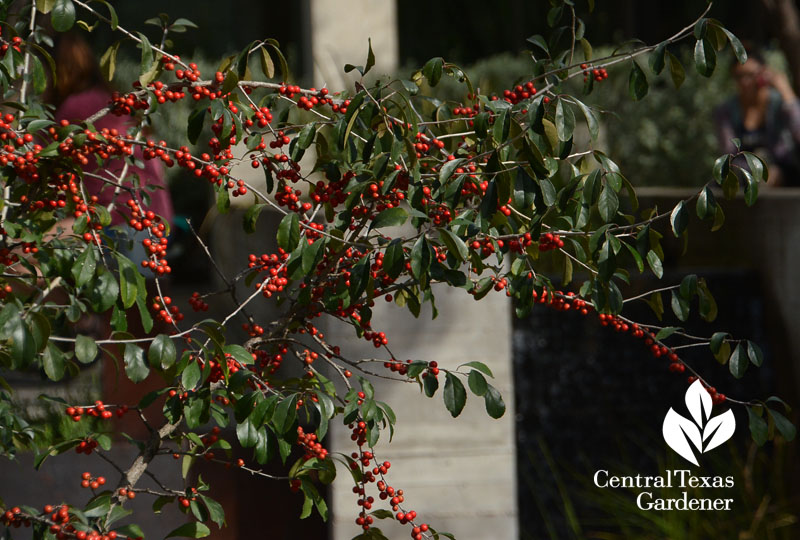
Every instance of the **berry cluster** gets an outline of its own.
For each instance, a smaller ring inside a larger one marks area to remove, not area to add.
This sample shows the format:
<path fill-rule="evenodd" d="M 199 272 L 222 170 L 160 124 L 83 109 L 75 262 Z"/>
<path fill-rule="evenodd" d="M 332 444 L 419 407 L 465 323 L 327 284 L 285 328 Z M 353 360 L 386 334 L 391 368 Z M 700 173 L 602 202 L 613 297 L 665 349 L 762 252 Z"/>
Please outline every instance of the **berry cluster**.
<path fill-rule="evenodd" d="M 307 460 L 314 458 L 322 460 L 326 459 L 328 452 L 325 448 L 323 448 L 321 443 L 317 441 L 317 436 L 313 433 L 305 433 L 302 427 L 298 425 L 297 432 L 298 436 L 297 440 L 297 444 L 301 446 L 305 450 L 304 459 Z"/>
<path fill-rule="evenodd" d="M 80 442 L 75 448 L 77 454 L 83 453 L 87 455 L 91 455 L 91 454 L 98 445 L 97 441 L 91 438 L 87 438 L 86 440 Z"/>
<path fill-rule="evenodd" d="M 589 65 L 585 63 L 581 63 L 580 67 L 584 74 L 584 82 L 587 82 L 589 77 L 591 76 L 595 82 L 600 82 L 608 78 L 608 71 L 604 68 L 593 68 Z"/>
<path fill-rule="evenodd" d="M 539 240 L 538 249 L 543 252 L 545 251 L 556 250 L 564 247 L 564 241 L 560 238 L 558 234 L 549 233 L 545 233 L 540 236 Z"/>
<path fill-rule="evenodd" d="M 188 301 L 195 312 L 208 311 L 209 306 L 202 298 L 199 292 L 195 291 L 191 296 Z"/>
<path fill-rule="evenodd" d="M 507 89 L 503 91 L 503 99 L 513 105 L 536 95 L 537 91 L 532 81 L 525 82 L 527 83 L 517 85 L 512 89 Z"/>
<path fill-rule="evenodd" d="M 81 476 L 81 484 L 80 482 L 82 488 L 90 488 L 93 490 L 95 490 L 106 483 L 106 479 L 102 476 L 94 477 L 88 472 L 84 472 Z"/>
<path fill-rule="evenodd" d="M 85 407 L 78 407 L 68 406 L 65 410 L 66 415 L 70 416 L 76 422 L 80 421 L 84 415 L 105 419 L 111 419 L 114 415 L 109 408 L 116 408 L 116 415 L 119 419 L 129 410 L 127 405 L 115 406 L 111 406 L 105 405 L 101 400 L 96 400 L 93 406 Z"/>

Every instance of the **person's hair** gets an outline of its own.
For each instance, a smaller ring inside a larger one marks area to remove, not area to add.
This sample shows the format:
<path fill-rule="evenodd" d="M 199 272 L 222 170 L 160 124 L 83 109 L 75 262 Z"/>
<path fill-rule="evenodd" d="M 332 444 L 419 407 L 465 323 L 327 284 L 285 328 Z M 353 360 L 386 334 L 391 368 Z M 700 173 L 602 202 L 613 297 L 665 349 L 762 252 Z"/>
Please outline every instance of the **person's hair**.
<path fill-rule="evenodd" d="M 83 37 L 76 33 L 71 32 L 59 35 L 55 43 L 53 56 L 56 64 L 56 79 L 52 87 L 52 91 L 50 100 L 54 105 L 58 106 L 69 96 L 97 86 L 109 89 L 107 84 L 101 73 L 95 53 Z"/>

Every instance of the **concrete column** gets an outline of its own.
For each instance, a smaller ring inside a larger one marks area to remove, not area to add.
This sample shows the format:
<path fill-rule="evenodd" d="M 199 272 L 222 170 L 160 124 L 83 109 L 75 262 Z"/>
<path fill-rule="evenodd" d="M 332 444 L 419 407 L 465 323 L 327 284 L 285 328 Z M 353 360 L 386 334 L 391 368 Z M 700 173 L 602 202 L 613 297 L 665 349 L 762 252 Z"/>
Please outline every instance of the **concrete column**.
<path fill-rule="evenodd" d="M 310 0 L 310 24 L 314 81 L 317 87 L 326 86 L 337 91 L 352 87 L 352 82 L 360 76 L 356 70 L 346 75 L 343 70 L 344 64 L 364 65 L 367 55 L 369 38 L 377 62 L 370 75 L 395 74 L 398 64 L 398 36 L 396 10 L 396 3 L 392 0 L 351 0 L 344 2 L 333 0 Z"/>
<path fill-rule="evenodd" d="M 507 406 L 506 414 L 499 420 L 490 419 L 485 410 L 483 399 L 469 394 L 464 412 L 454 420 L 443 405 L 441 388 L 432 399 L 425 397 L 416 385 L 373 378 L 377 399 L 387 402 L 397 414 L 397 429 L 391 444 L 384 432 L 375 450 L 378 458 L 393 463 L 386 480 L 396 489 L 404 489 L 406 510 L 417 510 L 419 522 L 427 522 L 438 530 L 454 533 L 459 540 L 518 539 L 517 524 L 515 448 L 512 372 L 510 304 L 502 293 L 493 293 L 477 303 L 462 290 L 441 287 L 436 290 L 437 320 L 431 320 L 430 305 L 416 320 L 406 309 L 380 301 L 375 304 L 372 328 L 388 333 L 390 350 L 400 359 L 436 360 L 442 368 L 454 369 L 468 361 L 486 362 L 496 377 L 490 382 L 501 391 Z M 333 510 L 332 539 L 351 539 L 360 530 L 354 521 L 358 511 L 351 485 L 343 478 L 332 487 L 331 499 Z M 339 324 L 328 328 L 327 337 L 333 343 L 343 343 L 343 350 L 355 358 L 375 357 L 376 351 L 370 342 L 354 340 L 352 328 Z M 347 427 L 332 424 L 329 446 L 335 451 L 349 454 L 356 449 Z M 376 524 L 388 538 L 404 538 L 411 529 L 391 520 L 376 520 Z M 383 507 L 374 486 L 377 508 Z"/>
<path fill-rule="evenodd" d="M 397 430 L 391 444 L 386 433 L 375 448 L 380 459 L 393 462 L 386 480 L 405 493 L 405 508 L 418 511 L 418 520 L 456 535 L 460 540 L 517 539 L 517 519 L 510 306 L 503 294 L 494 294 L 477 303 L 463 291 L 442 288 L 437 291 L 438 318 L 432 322 L 429 305 L 417 320 L 406 310 L 379 301 L 374 311 L 373 328 L 387 333 L 393 353 L 400 359 L 436 360 L 441 366 L 452 369 L 467 361 L 478 360 L 489 365 L 497 378 L 492 383 L 502 392 L 508 408 L 504 417 L 495 421 L 486 414 L 482 399 L 470 395 L 462 415 L 454 420 L 444 407 L 440 391 L 432 400 L 425 397 L 416 386 L 372 378 L 379 399 L 388 403 L 397 412 Z M 369 37 L 377 62 L 370 75 L 395 74 L 398 66 L 398 36 L 395 1 L 380 0 L 353 0 L 345 3 L 333 0 L 309 0 L 315 86 L 338 90 L 351 88 L 359 73 L 343 74 L 344 63 L 363 65 L 367 57 Z M 354 521 L 359 510 L 350 484 L 342 478 L 331 489 L 333 540 L 350 539 L 360 531 Z M 356 340 L 352 328 L 339 324 L 327 329 L 327 337 L 355 358 L 376 356 L 371 343 Z M 332 425 L 329 444 L 335 452 L 351 453 L 355 448 L 346 426 Z M 404 538 L 410 534 L 410 528 L 388 520 L 376 520 L 376 524 L 388 538 Z"/>

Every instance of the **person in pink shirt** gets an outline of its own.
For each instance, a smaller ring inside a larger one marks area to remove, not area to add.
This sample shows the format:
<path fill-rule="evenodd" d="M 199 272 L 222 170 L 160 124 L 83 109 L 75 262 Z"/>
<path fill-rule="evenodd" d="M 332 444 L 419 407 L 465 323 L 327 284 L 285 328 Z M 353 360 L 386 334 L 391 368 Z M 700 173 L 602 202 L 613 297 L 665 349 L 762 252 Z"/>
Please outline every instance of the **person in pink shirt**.
<path fill-rule="evenodd" d="M 56 80 L 50 92 L 49 101 L 56 106 L 55 121 L 67 120 L 71 123 L 81 123 L 110 104 L 112 99 L 112 91 L 102 76 L 96 57 L 86 41 L 76 34 L 69 33 L 60 36 L 55 46 L 54 57 L 56 64 Z M 144 168 L 129 166 L 124 181 L 126 185 L 133 186 L 131 175 L 138 175 L 140 187 L 155 186 L 155 190 L 142 190 L 138 198 L 141 203 L 145 192 L 151 201 L 145 206 L 161 217 L 170 226 L 174 219 L 172 202 L 164 178 L 164 172 L 159 160 L 143 160 L 141 150 L 137 148 L 134 156 L 144 163 Z M 108 207 L 113 201 L 112 226 L 127 223 L 129 217 L 125 213 L 128 208 L 127 201 L 132 197 L 127 190 L 119 190 L 97 178 L 86 176 L 82 182 L 89 194 L 98 196 L 101 205 Z M 136 134 L 129 131 L 136 125 L 131 118 L 107 113 L 93 123 L 98 131 L 104 128 L 115 129 L 121 134 L 128 133 L 133 138 Z M 87 171 L 113 179 L 124 170 L 124 163 L 121 158 L 107 160 L 102 167 L 93 169 L 86 167 Z"/>

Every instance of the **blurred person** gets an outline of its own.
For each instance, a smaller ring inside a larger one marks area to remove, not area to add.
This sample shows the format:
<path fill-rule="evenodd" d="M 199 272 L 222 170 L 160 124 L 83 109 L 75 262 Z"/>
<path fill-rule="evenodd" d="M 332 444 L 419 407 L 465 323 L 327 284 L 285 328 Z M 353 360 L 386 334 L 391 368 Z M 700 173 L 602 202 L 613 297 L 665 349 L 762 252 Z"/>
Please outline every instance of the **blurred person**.
<path fill-rule="evenodd" d="M 111 104 L 112 90 L 102 75 L 97 58 L 88 43 L 77 33 L 66 33 L 59 36 L 56 40 L 53 52 L 56 68 L 55 78 L 43 99 L 55 107 L 54 118 L 58 123 L 63 120 L 80 125 L 88 118 Z M 137 231 L 129 225 L 130 209 L 127 203 L 132 197 L 128 190 L 117 190 L 115 186 L 86 174 L 82 181 L 87 194 L 98 196 L 97 204 L 108 208 L 113 203 L 111 224 L 103 232 L 115 239 L 117 251 L 138 265 L 149 256 L 141 241 L 148 237 L 147 230 Z M 143 163 L 143 167 L 129 165 L 122 185 L 133 186 L 130 175 L 138 175 L 140 191 L 136 197 L 137 201 L 160 217 L 170 230 L 174 218 L 171 197 L 166 185 L 162 164 L 158 159 L 144 160 L 140 147 L 136 147 L 133 156 Z M 96 129 L 115 129 L 122 135 L 127 134 L 131 139 L 136 135 L 129 131 L 136 125 L 131 117 L 113 115 L 110 111 L 92 123 Z M 86 165 L 83 170 L 116 182 L 125 168 L 125 161 L 120 156 L 107 160 L 100 166 Z M 75 325 L 77 332 L 101 337 L 108 333 L 108 321 L 102 316 L 85 316 Z M 58 224 L 70 235 L 74 220 L 68 217 Z M 154 289 L 150 273 L 145 271 L 148 281 L 148 289 Z M 145 193 L 149 196 L 149 203 L 140 196 Z M 144 190 L 144 186 L 155 186 L 155 190 Z"/>
<path fill-rule="evenodd" d="M 731 139 L 738 138 L 741 142 L 740 150 L 754 153 L 767 162 L 769 169 L 769 179 L 767 184 L 771 186 L 800 186 L 800 102 L 785 74 L 766 66 L 762 56 L 758 50 L 748 50 L 748 59 L 743 65 L 735 61 L 730 71 L 736 85 L 737 93 L 715 109 L 714 118 L 720 148 L 723 152 L 734 154 L 738 151 Z"/>
<path fill-rule="evenodd" d="M 112 99 L 112 90 L 102 76 L 96 56 L 86 41 L 77 33 L 69 33 L 58 36 L 53 54 L 56 65 L 56 78 L 46 97 L 56 108 L 54 115 L 56 121 L 66 120 L 72 123 L 80 123 L 110 104 Z M 150 198 L 147 209 L 156 213 L 170 226 L 173 221 L 173 208 L 171 198 L 165 182 L 163 169 L 159 160 L 143 160 L 140 149 L 133 154 L 144 163 L 144 168 L 129 166 L 127 175 L 138 175 L 141 187 L 154 185 L 156 190 L 147 192 Z M 128 209 L 127 201 L 132 197 L 126 189 L 115 194 L 115 187 L 96 178 L 85 176 L 83 183 L 88 193 L 99 197 L 98 204 L 108 207 L 114 201 L 111 226 L 127 224 L 128 216 L 122 213 Z M 98 131 L 104 128 L 115 129 L 121 134 L 127 133 L 135 124 L 130 118 L 107 113 L 93 123 Z M 112 180 L 122 172 L 125 164 L 121 158 L 109 159 L 102 167 L 90 172 L 106 176 Z M 144 250 L 138 251 L 140 246 L 134 245 L 135 256 L 144 255 Z"/>

